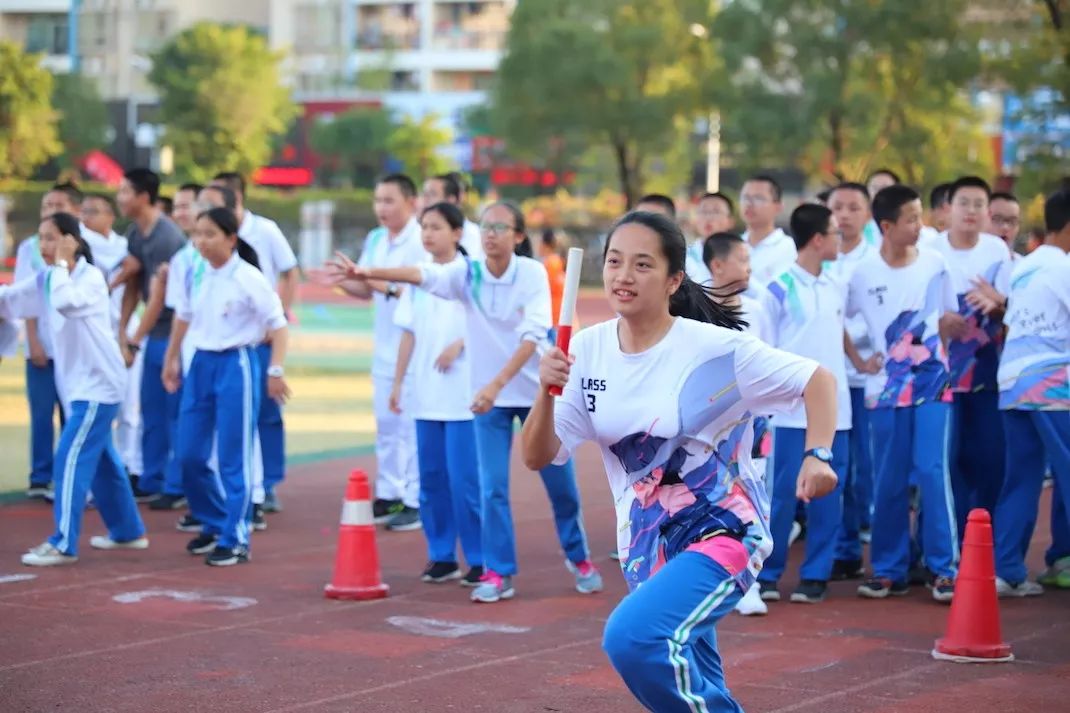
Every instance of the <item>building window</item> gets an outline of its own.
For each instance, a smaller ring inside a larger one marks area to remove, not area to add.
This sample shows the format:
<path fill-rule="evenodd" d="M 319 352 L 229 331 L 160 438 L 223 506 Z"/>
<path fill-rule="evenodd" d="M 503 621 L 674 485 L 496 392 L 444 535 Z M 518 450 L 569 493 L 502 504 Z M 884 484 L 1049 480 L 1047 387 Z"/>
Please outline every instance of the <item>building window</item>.
<path fill-rule="evenodd" d="M 406 50 L 419 49 L 420 41 L 420 18 L 413 4 L 408 3 L 401 5 L 359 5 L 356 20 L 356 48 L 362 50 L 380 50 L 387 49 Z"/>
<path fill-rule="evenodd" d="M 486 2 L 452 3 L 436 5 L 434 12 L 434 34 L 433 45 L 435 49 L 462 50 L 502 51 L 509 26 L 509 13 L 504 2 L 500 0 L 493 0 Z"/>
<path fill-rule="evenodd" d="M 26 51 L 33 53 L 43 53 L 53 55 L 67 54 L 69 45 L 68 40 L 68 17 L 63 14 L 43 14 L 31 16 L 27 27 L 26 44 Z"/>

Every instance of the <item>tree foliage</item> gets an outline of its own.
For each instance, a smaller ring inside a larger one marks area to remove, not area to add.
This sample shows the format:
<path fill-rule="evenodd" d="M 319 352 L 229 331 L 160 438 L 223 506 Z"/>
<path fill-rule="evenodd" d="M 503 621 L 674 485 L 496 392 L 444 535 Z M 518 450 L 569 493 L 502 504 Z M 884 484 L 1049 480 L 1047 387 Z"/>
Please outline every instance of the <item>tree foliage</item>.
<path fill-rule="evenodd" d="M 174 150 L 177 172 L 184 177 L 203 181 L 220 170 L 233 170 L 248 174 L 269 160 L 272 136 L 283 133 L 298 111 L 289 98 L 289 91 L 279 83 L 279 64 L 283 55 L 271 51 L 263 37 L 242 26 L 227 26 L 203 22 L 186 29 L 153 55 L 153 68 L 148 77 L 160 93 L 160 115 L 165 128 L 165 140 Z"/>
<path fill-rule="evenodd" d="M 343 177 L 355 185 L 372 185 L 376 176 L 383 168 L 388 151 L 388 142 L 396 127 L 389 112 L 381 108 L 358 107 L 315 125 L 310 136 L 311 147 L 324 158 L 325 166 L 329 172 Z"/>
<path fill-rule="evenodd" d="M 542 158 L 551 165 L 588 147 L 603 146 L 612 152 L 622 193 L 630 206 L 643 188 L 643 171 L 647 158 L 667 149 L 677 137 L 675 121 L 697 118 L 707 107 L 716 67 L 715 50 L 705 33 L 710 21 L 710 0 L 645 0 L 641 2 L 614 0 L 545 0 L 517 4 L 493 93 L 494 123 L 513 152 Z"/>
<path fill-rule="evenodd" d="M 28 177 L 36 169 L 62 150 L 56 131 L 56 113 L 51 103 L 52 75 L 40 66 L 39 56 L 27 54 L 16 44 L 0 40 L 0 177 Z"/>
<path fill-rule="evenodd" d="M 428 114 L 419 119 L 404 117 L 388 138 L 387 145 L 390 154 L 402 164 L 403 171 L 416 181 L 421 182 L 429 177 L 446 172 L 451 168 L 449 160 L 443 155 L 443 151 L 450 143 L 452 139 L 451 132 L 439 124 L 438 116 L 432 114 Z"/>
<path fill-rule="evenodd" d="M 52 103 L 59 115 L 58 131 L 63 150 L 59 158 L 62 165 L 68 168 L 91 150 L 103 148 L 108 142 L 109 119 L 106 107 L 95 82 L 79 74 L 53 74 Z"/>

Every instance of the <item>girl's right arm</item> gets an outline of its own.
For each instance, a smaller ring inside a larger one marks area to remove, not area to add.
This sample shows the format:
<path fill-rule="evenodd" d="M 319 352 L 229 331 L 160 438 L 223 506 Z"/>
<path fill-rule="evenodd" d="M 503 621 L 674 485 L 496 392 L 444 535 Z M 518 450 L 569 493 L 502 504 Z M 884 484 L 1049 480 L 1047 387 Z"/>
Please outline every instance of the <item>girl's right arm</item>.
<path fill-rule="evenodd" d="M 6 320 L 27 319 L 35 320 L 40 317 L 43 311 L 43 307 L 40 290 L 37 284 L 37 275 L 31 277 L 7 286 L 0 286 L 0 317 Z"/>
<path fill-rule="evenodd" d="M 372 268 L 359 266 L 342 253 L 336 253 L 335 259 L 328 263 L 328 271 L 335 276 L 358 281 L 380 281 L 384 283 L 403 283 L 419 286 L 431 294 L 446 299 L 463 299 L 465 295 L 467 268 L 467 262 L 458 262 L 448 265 L 427 264 L 422 266 L 413 266 L 389 268 Z"/>

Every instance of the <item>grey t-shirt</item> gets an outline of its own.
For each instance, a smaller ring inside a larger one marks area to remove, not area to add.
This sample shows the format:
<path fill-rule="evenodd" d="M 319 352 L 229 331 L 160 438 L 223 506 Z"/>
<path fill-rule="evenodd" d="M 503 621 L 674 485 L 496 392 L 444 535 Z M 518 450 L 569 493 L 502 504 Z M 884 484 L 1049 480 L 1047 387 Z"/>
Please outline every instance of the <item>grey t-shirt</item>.
<path fill-rule="evenodd" d="M 131 224 L 126 233 L 129 254 L 138 259 L 143 267 L 140 274 L 141 290 L 141 297 L 143 301 L 148 299 L 151 279 L 160 265 L 169 262 L 175 253 L 186 244 L 186 236 L 174 222 L 162 213 L 148 236 L 143 236 L 135 223 Z M 170 333 L 173 311 L 165 306 L 149 336 L 167 338 Z"/>

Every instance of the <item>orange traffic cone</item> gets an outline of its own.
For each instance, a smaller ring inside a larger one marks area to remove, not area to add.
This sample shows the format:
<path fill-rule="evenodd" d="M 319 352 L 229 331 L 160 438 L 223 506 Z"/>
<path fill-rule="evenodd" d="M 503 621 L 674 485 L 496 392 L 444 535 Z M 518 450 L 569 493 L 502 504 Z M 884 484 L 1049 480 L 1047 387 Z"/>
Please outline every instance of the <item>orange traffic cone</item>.
<path fill-rule="evenodd" d="M 341 518 L 339 540 L 333 579 L 325 588 L 326 598 L 349 600 L 367 600 L 387 597 L 389 587 L 381 582 L 369 486 L 366 474 L 360 470 L 355 470 L 350 473 Z"/>
<path fill-rule="evenodd" d="M 936 659 L 964 663 L 977 662 L 984 663 L 1008 662 L 1014 659 L 1011 649 L 1002 639 L 995 579 L 992 526 L 989 513 L 983 509 L 974 509 L 969 513 L 959 570 L 945 637 L 937 640 L 931 655 Z"/>

